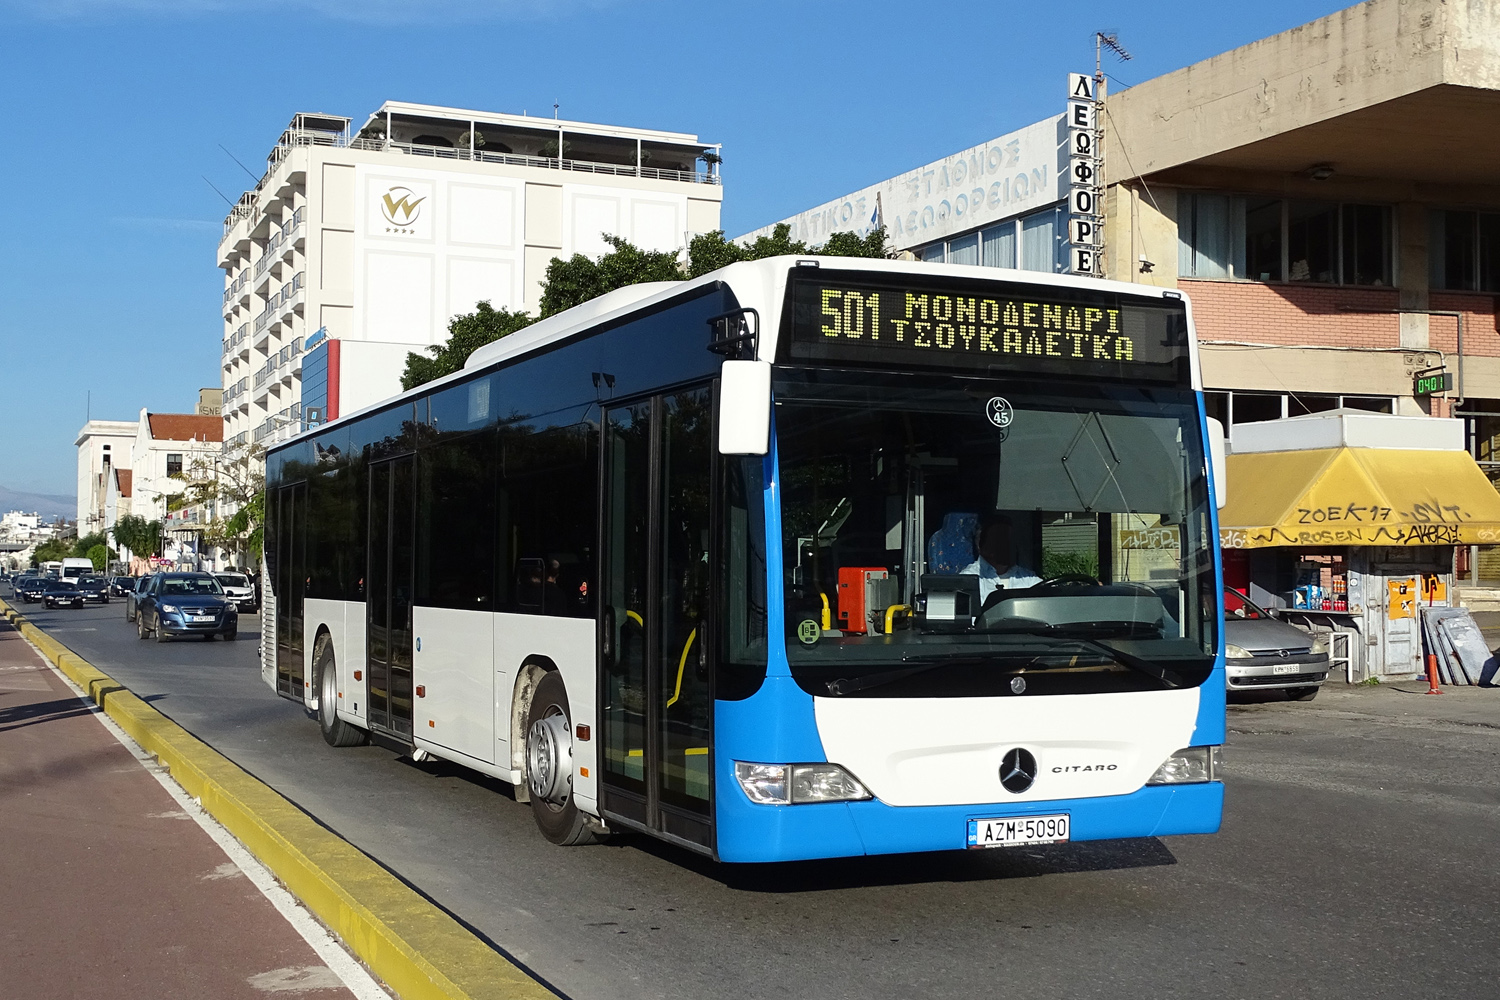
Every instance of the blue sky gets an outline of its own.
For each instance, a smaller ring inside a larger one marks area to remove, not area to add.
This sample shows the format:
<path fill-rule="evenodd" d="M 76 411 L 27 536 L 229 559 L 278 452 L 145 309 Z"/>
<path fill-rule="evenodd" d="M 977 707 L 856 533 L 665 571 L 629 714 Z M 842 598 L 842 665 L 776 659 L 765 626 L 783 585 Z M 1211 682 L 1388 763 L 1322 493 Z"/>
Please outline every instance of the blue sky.
<path fill-rule="evenodd" d="M 221 275 L 213 258 L 226 206 L 202 177 L 234 199 L 251 181 L 220 144 L 258 173 L 275 138 L 297 110 L 362 117 L 388 99 L 512 112 L 549 113 L 555 100 L 564 118 L 686 131 L 725 145 L 723 227 L 736 235 L 1062 110 L 1066 71 L 1092 69 L 1094 29 L 1117 30 L 1135 60 L 1109 63 L 1116 90 L 1345 7 L 1320 0 L 1265 0 L 1257 4 L 1048 2 L 959 4 L 806 2 L 696 3 L 636 0 L 0 0 L 0 93 L 5 94 L 0 166 L 0 486 L 71 495 L 76 475 L 75 437 L 90 393 L 96 418 L 134 419 L 140 409 L 190 411 L 199 386 L 219 385 Z"/>

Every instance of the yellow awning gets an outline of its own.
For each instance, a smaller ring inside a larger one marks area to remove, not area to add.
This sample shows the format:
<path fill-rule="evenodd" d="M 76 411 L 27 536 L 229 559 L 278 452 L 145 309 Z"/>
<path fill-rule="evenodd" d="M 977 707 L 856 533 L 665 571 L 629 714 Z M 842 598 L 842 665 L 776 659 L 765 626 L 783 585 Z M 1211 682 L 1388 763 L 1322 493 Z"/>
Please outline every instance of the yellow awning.
<path fill-rule="evenodd" d="M 1299 451 L 1233 454 L 1227 460 L 1227 503 L 1220 513 L 1221 546 L 1240 549 L 1280 546 L 1352 545 L 1404 546 L 1500 543 L 1500 495 L 1468 453 L 1448 450 L 1407 450 L 1340 447 Z"/>

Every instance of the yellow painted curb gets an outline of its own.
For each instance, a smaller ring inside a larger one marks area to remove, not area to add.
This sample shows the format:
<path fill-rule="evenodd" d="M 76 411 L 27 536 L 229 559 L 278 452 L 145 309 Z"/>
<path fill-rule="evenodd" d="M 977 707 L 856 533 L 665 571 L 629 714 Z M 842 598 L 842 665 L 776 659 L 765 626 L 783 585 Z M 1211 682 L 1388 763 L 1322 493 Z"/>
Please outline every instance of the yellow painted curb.
<path fill-rule="evenodd" d="M 285 798 L 192 735 L 52 637 L 0 599 L 0 609 L 45 656 L 80 687 L 147 752 L 156 756 L 180 785 L 272 871 L 313 912 L 342 938 L 349 948 L 405 1000 L 541 1000 L 554 994 L 346 841 L 322 827 Z"/>

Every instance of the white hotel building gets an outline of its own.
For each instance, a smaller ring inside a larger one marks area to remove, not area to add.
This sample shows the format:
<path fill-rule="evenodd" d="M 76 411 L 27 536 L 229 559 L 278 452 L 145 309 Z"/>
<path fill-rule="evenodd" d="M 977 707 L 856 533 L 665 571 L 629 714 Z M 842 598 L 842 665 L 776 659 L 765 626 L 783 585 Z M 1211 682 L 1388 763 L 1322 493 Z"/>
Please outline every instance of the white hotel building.
<path fill-rule="evenodd" d="M 606 232 L 653 250 L 681 249 L 692 236 L 719 228 L 721 200 L 718 147 L 689 134 L 388 102 L 356 129 L 348 117 L 297 113 L 270 153 L 266 173 L 227 216 L 217 264 L 224 269 L 223 411 L 225 452 L 289 437 L 311 420 L 332 419 L 398 392 L 406 354 L 446 340 L 449 320 L 485 299 L 496 308 L 537 312 L 544 273 L 552 258 L 604 253 Z"/>

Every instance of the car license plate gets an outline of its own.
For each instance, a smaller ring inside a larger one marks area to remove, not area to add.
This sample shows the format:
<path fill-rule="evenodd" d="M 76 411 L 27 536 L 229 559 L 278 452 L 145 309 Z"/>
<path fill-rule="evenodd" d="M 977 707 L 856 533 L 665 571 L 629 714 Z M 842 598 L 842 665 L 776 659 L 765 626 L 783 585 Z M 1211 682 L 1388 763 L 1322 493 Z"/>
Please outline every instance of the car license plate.
<path fill-rule="evenodd" d="M 192 621 L 201 623 L 214 621 L 214 616 L 210 615 L 195 615 L 190 617 Z"/>
<path fill-rule="evenodd" d="M 1294 663 L 1288 664 L 1276 664 L 1272 666 L 1273 675 L 1297 674 L 1301 672 L 1301 664 Z"/>
<path fill-rule="evenodd" d="M 1068 814 L 1042 815 L 968 820 L 967 846 L 971 848 L 984 848 L 1060 843 L 1069 841 L 1070 819 Z"/>

